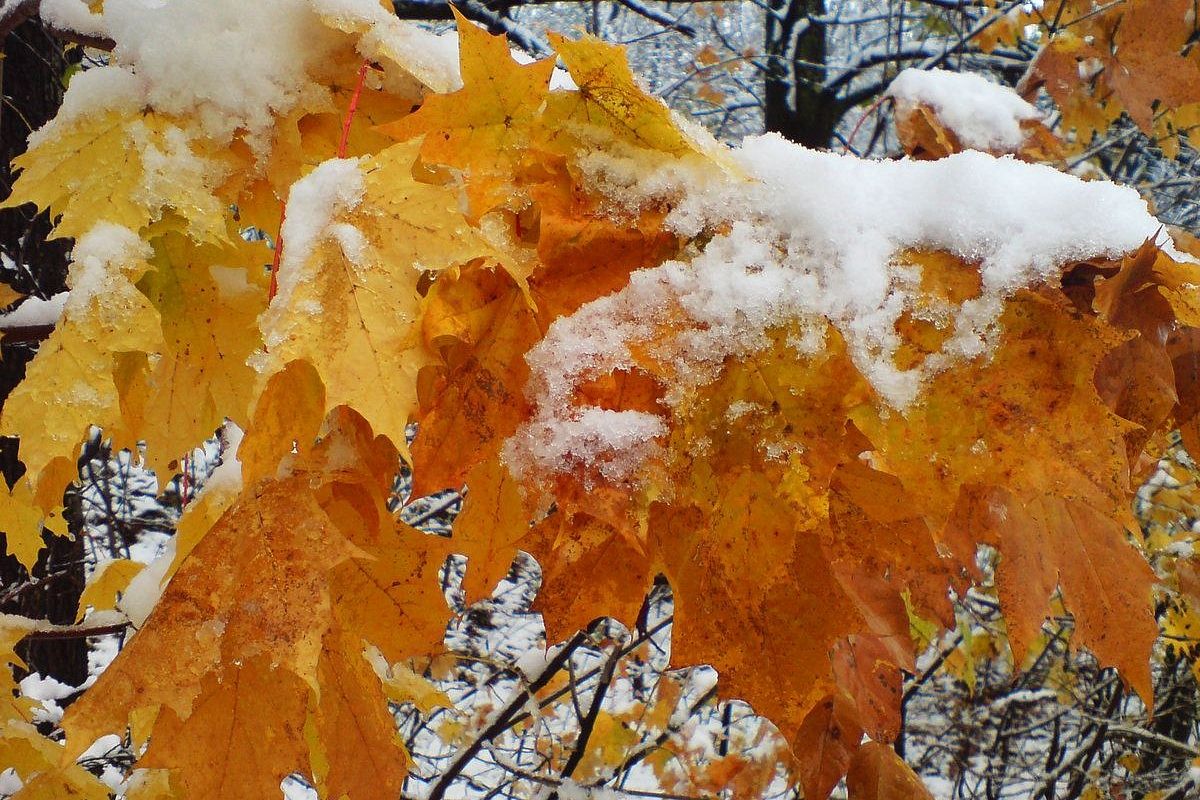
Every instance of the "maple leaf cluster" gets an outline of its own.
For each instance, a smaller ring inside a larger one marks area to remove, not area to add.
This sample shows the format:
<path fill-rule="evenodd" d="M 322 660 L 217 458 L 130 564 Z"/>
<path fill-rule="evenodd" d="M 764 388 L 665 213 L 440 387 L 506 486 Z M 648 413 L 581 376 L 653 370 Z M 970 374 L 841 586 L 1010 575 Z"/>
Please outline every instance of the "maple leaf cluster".
<path fill-rule="evenodd" d="M 385 702 L 427 694 L 397 664 L 441 651 L 447 615 L 438 576 L 449 553 L 467 555 L 466 596 L 484 598 L 524 550 L 543 568 L 537 604 L 555 641 L 603 616 L 632 620 L 657 574 L 669 580 L 677 603 L 673 660 L 716 667 L 722 695 L 747 699 L 790 743 L 807 797 L 824 797 L 844 774 L 854 798 L 915 796 L 924 790 L 887 744 L 898 734 L 901 672 L 915 669 L 914 618 L 954 625 L 950 594 L 971 584 L 979 544 L 999 550 L 998 593 L 1015 654 L 1036 639 L 1056 588 L 1077 620 L 1075 637 L 1149 699 L 1153 571 L 1129 538 L 1133 489 L 1173 428 L 1199 453 L 1197 268 L 1160 240 L 1053 258 L 1021 286 L 999 284 L 987 262 L 921 233 L 886 260 L 903 289 L 881 335 L 819 306 L 776 306 L 767 321 L 706 319 L 684 289 L 703 259 L 736 247 L 749 222 L 711 208 L 691 227 L 672 216 L 706 185 L 738 197 L 762 182 L 727 149 L 678 119 L 638 85 L 620 48 L 592 39 L 552 39 L 569 78 L 548 61 L 520 64 L 503 41 L 459 19 L 460 89 L 427 62 L 424 40 L 372 4 L 293 3 L 322 59 L 307 66 L 312 87 L 273 107 L 271 128 L 206 126 L 205 106 L 156 108 L 152 94 L 60 118 L 35 138 L 8 204 L 34 202 L 58 215 L 57 235 L 76 238 L 65 314 L 0 413 L 0 433 L 18 437 L 26 474 L 0 500 L 9 550 L 30 564 L 45 526 L 63 534 L 61 501 L 81 443 L 95 424 L 120 447 L 142 446 L 152 469 L 170 475 L 179 456 L 229 419 L 246 432 L 237 449 L 240 480 L 213 483 L 185 510 L 170 558 L 152 578 L 166 589 L 118 659 L 65 715 L 66 749 L 39 737 L 20 701 L 0 708 L 0 751 L 26 782 L 20 797 L 103 796 L 72 761 L 102 734 L 127 732 L 140 757 L 128 798 L 266 798 L 294 771 L 310 776 L 323 797 L 399 796 L 407 762 Z M 414 495 L 469 487 L 449 541 L 407 527 L 388 508 L 400 458 L 411 464 Z M 757 242 L 763 249 L 728 279 L 746 280 L 782 258 L 816 269 L 784 241 Z M 682 184 L 622 197 L 621 178 L 662 169 L 689 176 Z M 910 139 L 951 158 L 961 147 L 928 113 Z M 106 570 L 84 604 L 109 605 L 136 568 Z M 1126 23 L 1119 58 L 1131 70 L 1141 41 Z M 112 69 L 153 81 L 118 47 Z M 1150 101 L 1112 88 L 1133 116 Z M 26 628 L 0 625 L 7 656 Z M 245 228 L 268 232 L 275 251 L 241 236 Z"/>
<path fill-rule="evenodd" d="M 1038 5 L 1017 5 L 1002 14 L 998 12 L 984 38 L 988 49 L 1001 42 L 1014 43 L 1027 26 L 1037 26 L 1047 38 L 1019 89 L 1028 95 L 1043 87 L 1062 114 L 1062 129 L 1075 132 L 1069 148 L 1078 151 L 1090 145 L 1095 134 L 1103 134 L 1122 113 L 1127 114 L 1141 131 L 1153 137 L 1169 158 L 1179 153 L 1181 136 L 1195 146 L 1200 139 L 1200 53 L 1195 48 L 1195 8 L 1189 0 L 1130 0 L 1120 3 L 1105 3 L 1098 0 L 1049 0 Z"/>

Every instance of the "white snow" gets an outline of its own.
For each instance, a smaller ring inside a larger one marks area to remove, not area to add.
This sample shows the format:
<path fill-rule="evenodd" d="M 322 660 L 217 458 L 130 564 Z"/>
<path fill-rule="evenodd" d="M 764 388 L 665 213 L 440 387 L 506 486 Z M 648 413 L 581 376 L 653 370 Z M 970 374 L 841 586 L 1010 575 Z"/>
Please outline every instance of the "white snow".
<path fill-rule="evenodd" d="M 132 114 L 146 103 L 146 86 L 144 81 L 128 69 L 113 64 L 76 72 L 72 77 L 55 118 L 41 128 L 31 133 L 28 138 L 29 147 L 35 147 L 57 135 L 60 130 L 93 116 L 108 112 L 124 115 Z"/>
<path fill-rule="evenodd" d="M 30 296 L 23 300 L 17 308 L 7 314 L 0 314 L 0 330 L 25 327 L 52 325 L 56 323 L 61 315 L 68 296 L 68 292 L 61 292 L 48 299 L 42 299 Z"/>
<path fill-rule="evenodd" d="M 513 666 L 530 682 L 538 681 L 550 662 L 550 653 L 538 646 L 534 646 L 522 653 Z"/>
<path fill-rule="evenodd" d="M 935 111 L 940 122 L 954 132 L 963 146 L 982 150 L 1012 152 L 1019 148 L 1023 139 L 1020 122 L 1042 117 L 1038 111 L 1009 88 L 993 82 L 978 74 L 906 68 L 892 82 L 884 94 L 895 101 L 901 113 L 906 113 L 919 104 L 924 104 Z"/>
<path fill-rule="evenodd" d="M 238 457 L 238 451 L 245 432 L 234 421 L 226 419 L 220 434 L 223 444 L 221 455 L 221 463 L 213 469 L 201 490 L 200 496 L 206 492 L 234 494 L 242 489 L 242 466 Z"/>
<path fill-rule="evenodd" d="M 107 763 L 102 766 L 100 775 L 98 777 L 99 781 L 115 794 L 119 795 L 124 794 L 124 789 L 126 781 L 124 771 L 120 768 L 111 763 Z"/>
<path fill-rule="evenodd" d="M 111 37 L 115 44 L 110 65 L 81 72 L 70 83 L 60 116 L 30 137 L 37 144 L 65 125 L 110 110 L 127 114 L 143 106 L 168 114 L 197 117 L 206 137 L 221 143 L 241 134 L 258 156 L 266 152 L 275 119 L 297 107 L 326 108 L 332 99 L 320 76 L 337 48 L 353 42 L 366 59 L 387 54 L 423 85 L 436 91 L 449 91 L 460 85 L 455 37 L 434 34 L 395 17 L 373 0 L 206 0 L 202 2 L 165 2 L 161 0 L 106 0 L 101 13 L 92 13 L 82 0 L 43 0 L 41 14 L 56 25 L 90 35 Z"/>
<path fill-rule="evenodd" d="M 86 36 L 105 37 L 109 34 L 99 14 L 94 14 L 83 0 L 40 0 L 38 14 L 42 21 L 57 29 L 73 31 Z"/>
<path fill-rule="evenodd" d="M 307 266 L 314 249 L 321 241 L 332 238 L 339 242 L 351 260 L 360 259 L 366 245 L 361 233 L 344 223 L 333 223 L 336 217 L 357 207 L 365 192 L 364 176 L 358 159 L 330 159 L 320 164 L 310 173 L 292 186 L 287 203 L 286 217 L 282 230 L 283 250 L 277 277 L 277 293 L 259 321 L 268 351 L 284 339 L 289 321 L 288 311 L 294 291 L 308 273 Z"/>
<path fill-rule="evenodd" d="M 302 101 L 318 102 L 324 91 L 308 78 L 310 69 L 327 57 L 336 41 L 306 0 L 256 0 L 253 4 L 234 0 L 210 0 L 200 3 L 153 0 L 106 0 L 102 17 L 116 45 L 113 53 L 117 63 L 126 66 L 146 81 L 147 99 L 156 110 L 173 114 L 199 113 L 204 129 L 216 140 L 227 140 L 238 128 L 246 130 L 253 141 L 271 129 L 274 114 L 284 113 Z"/>
<path fill-rule="evenodd" d="M 955 363 L 987 354 L 997 339 L 996 321 L 1014 290 L 1054 278 L 1064 262 L 1126 254 L 1150 238 L 1181 259 L 1136 190 L 1102 182 L 1086 182 L 1048 167 L 971 151 L 936 161 L 874 161 L 802 148 L 772 134 L 748 139 L 732 156 L 744 177 L 730 175 L 702 162 L 679 160 L 654 169 L 637 160 L 598 154 L 583 164 L 595 185 L 628 210 L 646 203 L 670 203 L 667 226 L 687 239 L 709 230 L 715 234 L 699 255 L 634 273 L 625 288 L 555 322 L 526 358 L 532 371 L 528 392 L 537 405 L 535 415 L 506 445 L 505 456 L 514 473 L 567 471 L 591 462 L 608 481 L 635 480 L 637 470 L 658 451 L 654 438 L 666 431 L 661 415 L 575 406 L 571 401 L 581 383 L 634 365 L 629 345 L 650 346 L 656 362 L 670 367 L 668 406 L 714 377 L 727 356 L 748 355 L 766 346 L 766 330 L 788 324 L 798 329 L 789 344 L 801 355 L 818 351 L 826 323 L 842 333 L 855 364 L 885 403 L 902 411 L 917 399 L 924 381 Z M 901 314 L 931 300 L 921 297 L 919 267 L 898 262 L 897 255 L 910 248 L 946 251 L 979 267 L 981 295 L 953 308 L 947 302 L 933 309 L 954 327 L 942 349 L 911 370 L 900 370 L 892 359 L 902 341 L 894 326 Z M 655 342 L 669 320 L 679 333 Z"/>
<path fill-rule="evenodd" d="M 174 560 L 176 552 L 176 541 L 173 537 L 164 545 L 163 552 L 133 577 L 117 603 L 118 610 L 124 613 L 135 628 L 141 628 L 153 610 L 161 596 L 164 586 L 164 580 Z"/>
<path fill-rule="evenodd" d="M 281 782 L 281 789 L 284 800 L 319 800 L 319 796 L 314 788 L 305 783 L 297 776 L 287 776 Z"/>
<path fill-rule="evenodd" d="M 8 767 L 0 771 L 0 796 L 9 796 L 17 794 L 23 787 L 23 783 L 13 767 Z"/>
<path fill-rule="evenodd" d="M 358 52 L 367 58 L 377 59 L 382 53 L 388 55 L 429 88 L 438 92 L 450 92 L 462 86 L 458 63 L 458 37 L 452 32 L 436 34 L 411 23 L 399 20 L 396 15 L 379 4 L 360 0 L 310 0 L 317 14 L 332 20 L 344 29 L 366 28 L 357 45 Z"/>
<path fill-rule="evenodd" d="M 70 291 L 64 305 L 63 313 L 69 317 L 84 311 L 93 300 L 102 299 L 113 278 L 113 273 L 118 273 L 123 266 L 135 260 L 144 260 L 150 258 L 153 252 L 151 246 L 130 229 L 108 222 L 99 222 L 78 239 L 73 249 L 69 279 Z"/>
<path fill-rule="evenodd" d="M 77 761 L 84 761 L 103 757 L 111 751 L 118 749 L 122 746 L 122 740 L 120 736 L 113 734 L 105 734 L 96 739 L 77 759 Z"/>
<path fill-rule="evenodd" d="M 21 693 L 24 697 L 37 701 L 58 700 L 68 697 L 76 693 L 79 689 L 61 682 L 50 676 L 44 676 L 39 673 L 35 672 L 28 675 L 20 681 L 19 685 Z"/>
<path fill-rule="evenodd" d="M 227 169 L 217 160 L 199 156 L 192 150 L 190 133 L 173 124 L 163 127 L 160 134 L 156 134 L 140 119 L 127 126 L 129 142 L 137 149 L 142 169 L 140 185 L 131 193 L 131 199 L 153 209 L 178 205 L 182 186 L 185 192 L 203 188 L 205 194 L 212 193 L 227 175 Z M 221 207 L 214 201 L 215 212 L 219 213 Z"/>

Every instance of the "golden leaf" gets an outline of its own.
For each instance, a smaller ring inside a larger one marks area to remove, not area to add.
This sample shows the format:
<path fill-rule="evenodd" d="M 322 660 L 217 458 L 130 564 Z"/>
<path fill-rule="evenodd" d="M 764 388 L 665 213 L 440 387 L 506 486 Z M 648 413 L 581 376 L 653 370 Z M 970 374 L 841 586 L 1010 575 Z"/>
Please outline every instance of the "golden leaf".
<path fill-rule="evenodd" d="M 423 270 L 438 270 L 492 253 L 491 249 L 458 214 L 456 194 L 445 187 L 419 183 L 411 175 L 417 144 L 397 144 L 361 165 L 366 202 L 323 230 L 310 232 L 317 243 L 260 320 L 266 348 L 260 370 L 265 379 L 282 369 L 289 362 L 302 359 L 312 364 L 324 383 L 327 409 L 344 404 L 360 412 L 378 433 L 389 437 L 397 447 L 406 448 L 405 429 L 416 406 L 416 375 L 430 359 L 421 346 L 419 280 Z"/>
<path fill-rule="evenodd" d="M 551 132 L 561 127 L 571 130 L 584 126 L 596 128 L 636 145 L 674 155 L 704 151 L 705 147 L 680 130 L 666 105 L 643 90 L 631 72 L 624 49 L 589 35 L 574 41 L 552 33 L 551 42 L 569 70 L 579 90 L 553 93 L 548 97 L 545 123 Z"/>
<path fill-rule="evenodd" d="M 160 219 L 168 207 L 184 221 L 181 229 L 199 241 L 219 241 L 226 238 L 226 210 L 207 186 L 203 172 L 215 165 L 205 165 L 191 147 L 187 133 L 166 115 L 139 112 L 128 114 L 114 111 L 91 115 L 53 130 L 13 162 L 21 171 L 10 196 L 0 207 L 13 207 L 31 201 L 60 219 L 54 231 L 55 236 L 77 238 L 88 232 L 96 223 L 107 222 L 137 231 Z M 166 159 L 172 166 L 147 169 L 147 158 Z"/>
<path fill-rule="evenodd" d="M 145 564 L 127 559 L 115 559 L 102 563 L 92 575 L 79 599 L 76 621 L 82 620 L 89 606 L 98 611 L 115 609 L 117 601 L 117 596 L 128 588 L 131 580 L 145 568 Z"/>
<path fill-rule="evenodd" d="M 514 198 L 511 183 L 530 144 L 534 122 L 547 93 L 553 61 L 548 59 L 530 64 L 520 64 L 512 58 L 505 36 L 492 36 L 465 18 L 452 6 L 459 32 L 460 59 L 463 88 L 447 95 L 430 95 L 415 113 L 380 129 L 402 140 L 424 135 L 419 152 L 423 161 L 456 167 L 465 173 L 472 214 L 475 218 L 494 208 L 503 206 L 519 212 L 522 204 L 519 198 Z"/>
<path fill-rule="evenodd" d="M 862 745 L 855 754 L 847 776 L 847 783 L 850 800 L 932 800 L 932 796 L 922 782 L 889 746 L 878 742 L 870 741 Z"/>
<path fill-rule="evenodd" d="M 407 772 L 407 757 L 384 698 L 383 688 L 364 655 L 362 643 L 345 633 L 337 630 L 328 633 L 318 670 L 319 695 L 312 709 L 310 748 L 320 753 L 313 763 L 324 767 L 315 769 L 316 787 L 327 797 L 367 800 L 378 797 L 396 797 L 400 795 Z"/>

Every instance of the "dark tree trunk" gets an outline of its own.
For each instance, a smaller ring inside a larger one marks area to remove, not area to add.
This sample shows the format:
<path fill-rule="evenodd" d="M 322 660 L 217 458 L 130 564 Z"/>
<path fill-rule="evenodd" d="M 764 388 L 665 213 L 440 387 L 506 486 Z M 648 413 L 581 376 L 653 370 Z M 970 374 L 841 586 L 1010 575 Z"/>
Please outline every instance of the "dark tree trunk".
<path fill-rule="evenodd" d="M 769 64 L 764 90 L 764 118 L 766 130 L 779 133 L 792 141 L 814 148 L 829 147 L 836 126 L 845 110 L 836 93 L 822 88 L 829 74 L 825 66 L 827 55 L 827 31 L 824 22 L 814 22 L 825 17 L 825 0 L 772 0 L 772 8 L 779 16 L 768 15 L 766 19 L 764 48 Z"/>
<path fill-rule="evenodd" d="M 70 63 L 60 43 L 49 36 L 35 19 L 22 23 L 5 38 L 0 70 L 4 98 L 0 113 L 0 197 L 9 195 L 13 179 L 10 161 L 25 150 L 27 135 L 53 117 L 62 99 L 62 82 Z M 74 538 L 62 538 L 45 533 L 46 547 L 30 575 L 13 557 L 0 557 L 0 613 L 15 613 L 63 624 L 72 623 L 83 584 L 83 548 L 77 525 L 78 515 L 70 515 Z M 69 240 L 46 241 L 52 226 L 47 214 L 37 214 L 32 205 L 0 211 L 0 249 L 15 265 L 15 271 L 6 268 L 1 277 L 22 292 L 46 298 L 65 289 Z M 82 640 L 27 641 L 18 651 L 31 669 L 72 685 L 80 685 L 87 677 L 86 643 Z M 36 342 L 3 343 L 0 361 L 0 399 L 6 398 L 14 386 L 23 378 L 26 364 L 36 351 Z M 0 472 L 10 487 L 25 470 L 18 460 L 16 440 L 0 438 Z M 0 534 L 0 553 L 6 551 Z"/>

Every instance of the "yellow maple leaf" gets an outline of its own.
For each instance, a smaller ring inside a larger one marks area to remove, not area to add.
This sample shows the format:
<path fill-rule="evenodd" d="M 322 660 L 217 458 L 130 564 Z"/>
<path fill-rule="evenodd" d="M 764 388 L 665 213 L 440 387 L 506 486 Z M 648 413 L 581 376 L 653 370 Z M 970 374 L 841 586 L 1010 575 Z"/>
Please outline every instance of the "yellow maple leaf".
<path fill-rule="evenodd" d="M 79 599 L 76 621 L 82 620 L 89 606 L 98 611 L 115 609 L 117 601 L 117 596 L 128 588 L 131 580 L 145 568 L 145 564 L 127 559 L 115 559 L 102 563 L 90 577 Z"/>
<path fill-rule="evenodd" d="M 422 714 L 430 714 L 434 709 L 441 708 L 452 709 L 454 704 L 447 694 L 409 665 L 404 663 L 389 664 L 378 649 L 372 646 L 367 649 L 367 655 L 383 685 L 391 702 L 398 703 L 412 703 Z"/>
<path fill-rule="evenodd" d="M 0 308 L 6 308 L 12 305 L 25 296 L 25 295 L 17 291 L 7 284 L 0 282 Z"/>
<path fill-rule="evenodd" d="M 81 800 L 107 800 L 108 788 L 88 771 L 64 758 L 63 746 L 41 734 L 33 723 L 33 701 L 23 697 L 11 671 L 12 666 L 25 666 L 15 652 L 15 646 L 37 625 L 34 620 L 12 615 L 0 615 L 0 764 L 12 769 L 24 785 L 14 796 L 39 800 L 65 800 L 72 797 Z"/>
<path fill-rule="evenodd" d="M 347 633 L 335 630 L 326 635 L 330 638 L 323 650 L 318 675 L 320 690 L 311 710 L 310 754 L 315 753 L 313 760 L 317 788 L 327 797 L 368 800 L 375 797 L 395 797 L 400 795 L 407 773 L 407 758 L 392 715 L 384 701 L 384 689 L 364 655 L 362 644 Z"/>
<path fill-rule="evenodd" d="M 51 131 L 13 162 L 22 171 L 14 184 L 12 194 L 0 207 L 13 207 L 31 201 L 60 219 L 54 230 L 56 236 L 78 238 L 102 221 L 137 231 L 160 219 L 167 208 L 174 210 L 183 221 L 181 228 L 198 240 L 217 241 L 226 238 L 226 211 L 206 183 L 216 181 L 206 174 L 220 167 L 208 164 L 193 150 L 187 133 L 172 118 L 154 113 L 112 111 L 88 116 Z"/>
<path fill-rule="evenodd" d="M 272 375 L 258 396 L 249 425 L 238 452 L 244 480 L 250 485 L 262 478 L 273 476 L 282 462 L 293 454 L 302 455 L 309 451 L 325 418 L 326 402 L 324 385 L 314 366 L 307 361 L 298 360 L 287 363 L 282 370 Z"/>
<path fill-rule="evenodd" d="M 519 164 L 531 144 L 533 126 L 547 93 L 550 75 L 554 68 L 552 59 L 523 65 L 513 60 L 505 37 L 490 35 L 453 9 L 459 32 L 462 89 L 446 95 L 431 95 L 414 114 L 380 129 L 402 140 L 424 135 L 420 152 L 423 161 L 456 167 L 464 171 L 473 215 L 477 218 L 490 209 L 503 205 L 519 211 L 522 199 L 514 194 L 513 180 Z"/>
<path fill-rule="evenodd" d="M 49 527 L 49 515 L 56 514 L 61 521 L 61 511 L 57 508 L 61 502 L 61 491 L 65 484 L 59 487 L 59 500 L 50 511 L 36 504 L 28 481 L 19 480 L 10 491 L 0 487 L 0 529 L 6 537 L 7 552 L 16 557 L 28 570 L 33 567 L 43 546 L 42 532 L 44 527 Z M 55 526 L 61 528 L 56 532 L 66 534 L 65 526 Z"/>
<path fill-rule="evenodd" d="M 382 437 L 373 437 L 363 419 L 346 410 L 334 415 L 322 441 L 287 473 L 249 488 L 183 558 L 146 624 L 99 679 L 100 690 L 86 692 L 63 719 L 70 755 L 82 751 L 99 735 L 131 727 L 135 742 L 151 742 L 141 765 L 173 770 L 184 798 L 255 797 L 293 771 L 315 771 L 336 796 L 371 798 L 379 780 L 390 786 L 403 780 L 405 759 L 397 741 L 380 682 L 363 654 L 363 637 L 397 660 L 440 650 L 448 613 L 442 602 L 437 574 L 447 554 L 442 540 L 413 531 L 407 547 L 396 547 L 385 497 L 391 483 L 378 479 L 380 461 L 397 464 L 397 450 Z M 345 725 L 357 718 L 362 742 L 347 740 Z M 237 741 L 237 748 L 209 748 L 204 742 Z"/>
<path fill-rule="evenodd" d="M 862 745 L 854 755 L 847 776 L 848 796 L 854 800 L 932 800 L 932 795 L 921 780 L 890 746 L 881 742 L 869 741 Z"/>
<path fill-rule="evenodd" d="M 196 704 L 181 715 L 169 707 L 159 717 L 150 746 L 138 763 L 149 769 L 170 769 L 177 778 L 182 797 L 191 800 L 220 797 L 232 800 L 256 800 L 277 794 L 282 780 L 291 773 L 307 766 L 308 755 L 303 733 L 307 713 L 308 693 L 305 683 L 293 672 L 272 663 L 271 655 L 263 654 L 232 664 L 206 676 L 197 690 Z"/>
<path fill-rule="evenodd" d="M 161 476 L 177 471 L 167 466 L 213 433 L 226 417 L 245 423 L 258 376 L 245 362 L 261 345 L 254 322 L 266 304 L 267 284 L 264 266 L 269 260 L 269 251 L 257 244 L 197 245 L 184 236 L 169 231 L 155 239 L 155 254 L 138 285 L 158 314 L 164 342 L 154 358 L 125 356 L 118 381 L 123 409 L 121 434 L 128 441 L 144 441 L 147 466 Z"/>
<path fill-rule="evenodd" d="M 156 310 L 134 285 L 148 269 L 148 247 L 129 230 L 101 223 L 78 242 L 68 280 L 73 290 L 56 328 L 27 367 L 25 380 L 7 397 L 0 419 L 0 432 L 20 438 L 20 457 L 28 469 L 25 477 L 45 509 L 61 503 L 63 489 L 75 472 L 70 468 L 91 425 L 112 429 L 121 427 L 121 403 L 115 376 L 121 354 L 157 352 L 162 339 Z"/>
<path fill-rule="evenodd" d="M 580 126 L 593 127 L 638 146 L 674 155 L 706 151 L 706 147 L 682 130 L 663 101 L 649 95 L 638 83 L 630 69 L 624 48 L 587 35 L 577 41 L 552 33 L 551 42 L 566 65 L 578 89 L 553 93 L 547 100 L 545 123 L 546 135 L 554 139 L 562 128 L 578 130 Z"/>
<path fill-rule="evenodd" d="M 529 519 L 518 484 L 500 459 L 490 459 L 477 466 L 467 477 L 467 496 L 461 514 L 456 518 L 453 529 L 455 550 L 469 557 L 463 588 L 469 603 L 488 597 L 509 571 L 519 545 L 530 532 Z"/>
<path fill-rule="evenodd" d="M 335 172 L 364 199 L 342 203 L 341 215 L 316 231 L 290 233 L 291 247 L 299 248 L 304 237 L 315 246 L 298 256 L 285 249 L 278 294 L 260 320 L 266 349 L 258 366 L 265 379 L 293 360 L 306 360 L 314 366 L 325 386 L 327 408 L 345 404 L 361 412 L 377 432 L 388 437 L 399 447 L 406 448 L 405 430 L 416 404 L 416 375 L 430 358 L 421 346 L 419 281 L 424 270 L 435 271 L 494 252 L 460 216 L 456 193 L 445 187 L 416 182 L 411 173 L 417 147 L 415 143 L 397 144 L 367 162 L 335 161 L 313 173 L 316 182 Z"/>

